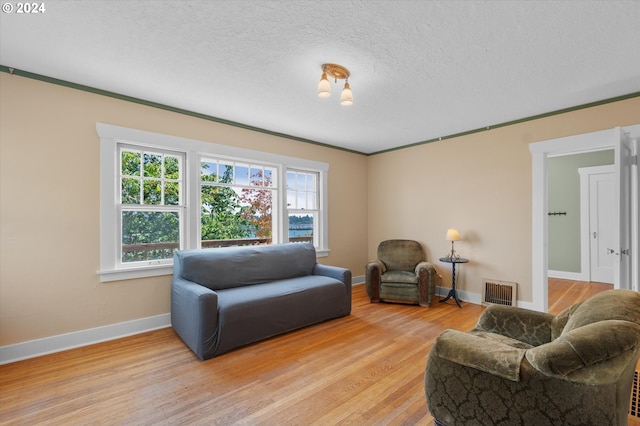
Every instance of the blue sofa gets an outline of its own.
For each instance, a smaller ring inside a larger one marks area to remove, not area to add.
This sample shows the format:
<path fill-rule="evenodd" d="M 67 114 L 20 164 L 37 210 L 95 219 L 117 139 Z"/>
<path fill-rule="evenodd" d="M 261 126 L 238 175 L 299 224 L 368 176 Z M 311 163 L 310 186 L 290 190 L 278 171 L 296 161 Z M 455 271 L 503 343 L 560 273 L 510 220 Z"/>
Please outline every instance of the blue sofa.
<path fill-rule="evenodd" d="M 315 248 L 309 243 L 291 243 L 260 246 L 234 247 L 178 251 L 174 252 L 174 271 L 171 293 L 171 315 L 172 327 L 189 348 L 202 360 L 208 359 L 244 345 L 329 319 L 349 315 L 351 311 L 351 271 L 344 268 L 317 264 Z"/>

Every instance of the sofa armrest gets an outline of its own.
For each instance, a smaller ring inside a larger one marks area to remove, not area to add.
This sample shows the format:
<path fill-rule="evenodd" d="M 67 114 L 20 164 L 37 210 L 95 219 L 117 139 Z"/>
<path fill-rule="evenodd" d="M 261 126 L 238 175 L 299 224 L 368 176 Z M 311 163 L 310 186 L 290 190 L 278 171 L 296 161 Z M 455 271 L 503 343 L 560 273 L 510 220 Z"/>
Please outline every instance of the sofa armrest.
<path fill-rule="evenodd" d="M 489 305 L 481 315 L 476 325 L 476 329 L 506 336 L 526 343 L 532 346 L 537 346 L 547 343 L 551 341 L 551 325 L 555 316 L 550 314 L 511 306 L 493 305 Z"/>
<path fill-rule="evenodd" d="M 212 290 L 199 284 L 180 278 L 173 278 L 171 293 L 171 317 L 172 327 L 181 338 L 193 351 L 199 358 L 204 360 L 213 356 L 217 345 L 218 313 L 218 295 Z"/>
<path fill-rule="evenodd" d="M 352 283 L 351 271 L 345 268 L 327 265 L 316 263 L 313 270 L 312 275 L 318 275 L 327 276 L 338 280 L 342 282 L 350 288 Z"/>
<path fill-rule="evenodd" d="M 316 263 L 313 270 L 312 274 L 326 276 L 339 280 L 345 285 L 345 304 L 343 312 L 347 316 L 351 311 L 352 305 L 352 274 L 350 270 L 345 268 L 327 265 Z"/>
<path fill-rule="evenodd" d="M 563 378 L 572 381 L 591 384 L 604 384 L 615 383 L 628 365 L 630 359 L 637 357 L 638 347 L 638 342 L 640 338 L 640 325 L 628 321 L 616 320 L 605 320 L 580 327 L 563 334 L 554 341 L 528 350 L 525 357 L 533 367 L 547 376 Z"/>
<path fill-rule="evenodd" d="M 480 370 L 516 382 L 520 380 L 520 366 L 526 350 L 512 347 L 502 343 L 454 330 L 445 330 L 438 336 L 429 356 L 436 356 L 454 363 Z"/>

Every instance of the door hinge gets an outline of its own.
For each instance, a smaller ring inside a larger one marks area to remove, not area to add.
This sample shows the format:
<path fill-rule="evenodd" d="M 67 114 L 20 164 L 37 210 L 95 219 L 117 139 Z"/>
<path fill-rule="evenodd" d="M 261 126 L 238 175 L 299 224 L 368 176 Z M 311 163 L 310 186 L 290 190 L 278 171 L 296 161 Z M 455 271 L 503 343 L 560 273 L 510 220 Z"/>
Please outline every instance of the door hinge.
<path fill-rule="evenodd" d="M 638 156 L 637 154 L 630 157 L 631 165 L 638 165 Z"/>

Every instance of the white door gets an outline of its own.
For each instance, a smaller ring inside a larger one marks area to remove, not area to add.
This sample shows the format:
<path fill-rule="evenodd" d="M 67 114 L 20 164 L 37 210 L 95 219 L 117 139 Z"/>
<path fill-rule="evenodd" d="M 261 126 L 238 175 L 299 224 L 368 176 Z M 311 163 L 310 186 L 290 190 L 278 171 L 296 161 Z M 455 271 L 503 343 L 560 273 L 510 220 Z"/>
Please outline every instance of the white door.
<path fill-rule="evenodd" d="M 631 283 L 631 216 L 631 171 L 633 154 L 632 139 L 622 128 L 616 128 L 614 176 L 614 236 L 611 247 L 607 247 L 614 253 L 614 288 L 631 289 Z"/>
<path fill-rule="evenodd" d="M 613 212 L 614 194 L 614 172 L 589 174 L 589 228 L 590 246 L 589 250 L 590 264 L 590 281 L 613 284 L 614 280 L 614 265 L 615 255 L 610 249 L 614 242 Z"/>

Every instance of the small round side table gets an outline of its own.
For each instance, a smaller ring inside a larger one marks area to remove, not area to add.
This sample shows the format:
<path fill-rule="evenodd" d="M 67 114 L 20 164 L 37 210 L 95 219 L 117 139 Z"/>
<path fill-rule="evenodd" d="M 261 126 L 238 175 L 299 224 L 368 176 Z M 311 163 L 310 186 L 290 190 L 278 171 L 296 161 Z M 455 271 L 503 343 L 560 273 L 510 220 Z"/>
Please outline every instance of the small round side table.
<path fill-rule="evenodd" d="M 461 308 L 461 304 L 457 294 L 456 288 L 455 275 L 456 264 L 469 263 L 469 259 L 461 258 L 441 257 L 439 261 L 452 264 L 452 287 L 448 294 L 446 298 L 439 301 L 441 303 L 445 302 L 452 298 L 453 298 L 459 308 Z"/>

